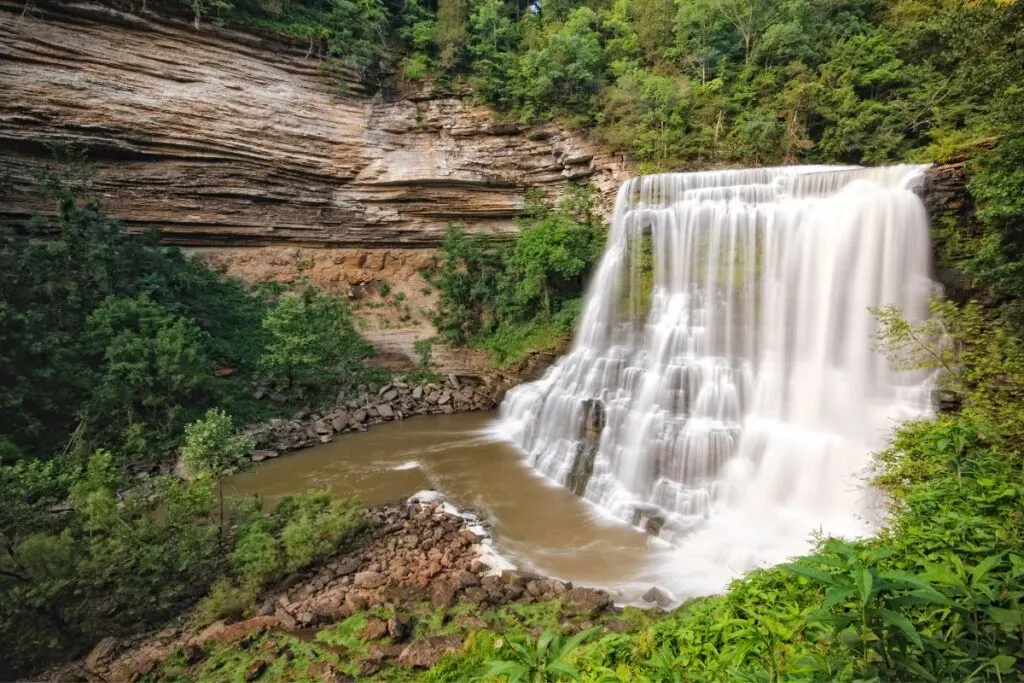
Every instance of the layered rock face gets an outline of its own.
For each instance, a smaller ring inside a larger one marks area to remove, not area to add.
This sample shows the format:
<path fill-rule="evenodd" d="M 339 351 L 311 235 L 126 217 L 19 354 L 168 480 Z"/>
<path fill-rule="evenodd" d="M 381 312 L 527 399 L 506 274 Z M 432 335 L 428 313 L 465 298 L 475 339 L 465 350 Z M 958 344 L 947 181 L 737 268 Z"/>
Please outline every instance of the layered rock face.
<path fill-rule="evenodd" d="M 158 227 L 168 242 L 186 245 L 287 245 L 382 248 L 437 246 L 448 222 L 463 222 L 471 229 L 502 233 L 513 231 L 527 188 L 539 187 L 556 196 L 569 180 L 590 180 L 610 194 L 626 173 L 617 160 L 601 156 L 586 143 L 551 126 L 531 127 L 498 123 L 488 109 L 470 105 L 455 95 L 425 92 L 390 96 L 371 94 L 348 73 L 327 68 L 302 47 L 205 25 L 198 31 L 190 23 L 143 14 L 129 14 L 91 3 L 0 1 L 0 173 L 9 189 L 0 206 L 0 218 L 20 220 L 51 207 L 35 195 L 32 174 L 49 161 L 41 142 L 64 140 L 87 147 L 97 167 L 92 191 L 101 198 L 108 213 L 132 228 Z"/>

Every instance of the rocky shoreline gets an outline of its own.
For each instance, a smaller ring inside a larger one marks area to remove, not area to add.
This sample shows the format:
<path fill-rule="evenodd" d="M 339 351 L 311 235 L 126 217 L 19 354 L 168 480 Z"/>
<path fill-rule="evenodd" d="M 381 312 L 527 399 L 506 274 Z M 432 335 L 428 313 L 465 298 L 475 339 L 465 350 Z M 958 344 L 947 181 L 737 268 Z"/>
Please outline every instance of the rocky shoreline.
<path fill-rule="evenodd" d="M 277 418 L 248 427 L 242 433 L 256 439 L 256 447 L 251 456 L 253 461 L 258 462 L 293 451 L 332 441 L 338 435 L 351 432 L 364 431 L 373 425 L 420 415 L 437 415 L 493 409 L 500 399 L 500 391 L 484 385 L 472 386 L 451 374 L 441 381 L 418 384 L 395 381 L 375 390 L 360 384 L 354 397 L 341 397 L 333 408 L 317 413 L 307 408 L 299 410 L 290 418 Z M 265 394 L 273 400 L 273 394 Z"/>
<path fill-rule="evenodd" d="M 608 592 L 501 567 L 503 562 L 490 550 L 486 529 L 472 516 L 440 500 L 438 496 L 422 496 L 367 510 L 368 529 L 347 550 L 312 569 L 289 577 L 265 593 L 256 616 L 233 623 L 217 622 L 197 632 L 185 623 L 129 642 L 107 637 L 84 660 L 53 674 L 50 680 L 133 681 L 153 673 L 172 655 L 198 666 L 214 648 L 253 640 L 267 633 L 298 634 L 329 626 L 363 612 L 386 608 L 390 617 L 369 617 L 358 636 L 370 644 L 369 651 L 352 663 L 359 677 L 372 676 L 384 666 L 425 669 L 432 666 L 447 652 L 459 651 L 464 643 L 458 634 L 417 636 L 415 606 L 448 613 L 463 602 L 480 611 L 504 606 L 559 600 L 562 619 L 574 619 L 580 629 L 599 617 L 610 617 L 616 609 Z M 467 620 L 466 628 L 480 628 L 481 618 L 464 614 L 452 618 Z M 335 670 L 324 670 L 322 680 L 350 680 Z M 246 678 L 254 681 L 263 671 L 257 666 Z"/>

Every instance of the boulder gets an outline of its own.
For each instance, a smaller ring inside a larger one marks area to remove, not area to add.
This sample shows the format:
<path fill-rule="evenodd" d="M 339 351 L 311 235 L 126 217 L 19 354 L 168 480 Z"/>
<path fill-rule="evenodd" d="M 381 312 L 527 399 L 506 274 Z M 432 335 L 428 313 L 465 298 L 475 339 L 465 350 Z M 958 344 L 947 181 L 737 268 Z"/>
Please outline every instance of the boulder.
<path fill-rule="evenodd" d="M 456 588 L 457 589 L 462 589 L 467 587 L 479 585 L 480 581 L 476 575 L 469 571 L 462 569 L 458 569 L 452 575 L 452 581 Z"/>
<path fill-rule="evenodd" d="M 658 607 L 665 608 L 671 605 L 672 599 L 660 589 L 656 587 L 651 587 L 641 598 L 643 602 L 656 604 Z"/>
<path fill-rule="evenodd" d="M 335 432 L 340 432 L 349 426 L 352 419 L 348 412 L 343 411 L 337 414 L 336 416 L 332 418 L 331 423 Z"/>
<path fill-rule="evenodd" d="M 359 637 L 365 641 L 371 641 L 378 640 L 388 635 L 389 630 L 388 623 L 378 618 L 371 618 L 359 632 Z"/>
<path fill-rule="evenodd" d="M 340 673 L 333 665 L 328 662 L 322 661 L 311 662 L 308 668 L 308 674 L 310 678 L 321 681 L 323 683 L 341 683 L 352 680 L 350 678 Z"/>
<path fill-rule="evenodd" d="M 215 622 L 202 631 L 189 642 L 204 648 L 208 643 L 213 642 L 220 644 L 227 644 L 272 629 L 281 627 L 282 623 L 277 617 L 259 616 L 240 622 L 228 625 L 221 621 Z"/>
<path fill-rule="evenodd" d="M 279 452 L 275 450 L 263 449 L 261 450 L 254 450 L 251 455 L 252 460 L 258 462 L 262 461 L 262 460 L 275 458 L 279 456 Z"/>
<path fill-rule="evenodd" d="M 462 646 L 462 637 L 457 635 L 441 635 L 418 639 L 404 648 L 398 658 L 398 662 L 402 667 L 428 669 L 432 667 L 447 653 L 458 653 Z"/>
<path fill-rule="evenodd" d="M 101 640 L 90 652 L 86 658 L 84 664 L 87 671 L 97 671 L 101 665 L 106 664 L 116 652 L 119 647 L 119 641 L 113 637 L 106 637 Z"/>
<path fill-rule="evenodd" d="M 261 676 L 268 667 L 268 662 L 261 659 L 252 663 L 245 671 L 244 678 L 247 683 L 255 680 Z"/>
<path fill-rule="evenodd" d="M 398 643 L 403 641 L 411 635 L 413 628 L 413 622 L 408 616 L 395 613 L 390 618 L 387 623 L 387 632 L 393 641 Z"/>
<path fill-rule="evenodd" d="M 605 592 L 589 588 L 576 587 L 565 592 L 561 597 L 564 607 L 564 613 L 568 616 L 585 616 L 590 617 L 595 616 L 613 603 L 611 599 Z"/>
<path fill-rule="evenodd" d="M 340 577 L 350 575 L 356 572 L 361 567 L 361 562 L 355 558 L 349 557 L 339 560 L 334 569 L 335 575 Z"/>
<path fill-rule="evenodd" d="M 359 660 L 357 674 L 360 678 L 373 676 L 380 671 L 381 665 L 380 661 L 369 658 L 367 659 Z"/>
<path fill-rule="evenodd" d="M 447 583 L 443 583 L 435 586 L 432 591 L 430 600 L 431 604 L 434 608 L 449 608 L 455 605 L 456 599 L 456 593 L 454 587 Z"/>
<path fill-rule="evenodd" d="M 354 581 L 355 588 L 372 589 L 379 588 L 385 584 L 387 579 L 382 573 L 375 571 L 363 571 L 355 574 Z"/>
<path fill-rule="evenodd" d="M 385 403 L 386 404 L 380 404 L 375 407 L 380 417 L 386 419 L 390 419 L 394 417 L 394 412 L 391 406 Z"/>

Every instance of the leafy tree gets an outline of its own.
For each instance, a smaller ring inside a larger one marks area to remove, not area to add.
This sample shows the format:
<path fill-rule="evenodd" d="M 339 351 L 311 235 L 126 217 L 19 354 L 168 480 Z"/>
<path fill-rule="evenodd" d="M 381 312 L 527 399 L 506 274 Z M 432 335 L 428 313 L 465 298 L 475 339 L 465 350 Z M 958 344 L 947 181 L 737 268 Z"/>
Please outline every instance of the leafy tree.
<path fill-rule="evenodd" d="M 506 107 L 511 104 L 508 82 L 514 63 L 514 55 L 519 39 L 519 30 L 507 14 L 507 8 L 502 0 L 483 0 L 472 7 L 469 17 L 469 33 L 468 52 L 471 63 L 471 76 L 470 81 L 486 100 L 500 107 Z"/>
<path fill-rule="evenodd" d="M 592 99 L 599 91 L 604 79 L 605 61 L 598 28 L 598 15 L 591 9 L 582 7 L 572 11 L 562 25 L 553 25 L 540 36 L 538 42 L 521 58 L 514 73 L 511 87 L 524 119 L 530 121 L 537 120 L 557 111 L 573 114 L 588 114 Z"/>
<path fill-rule="evenodd" d="M 433 282 L 441 292 L 433 322 L 443 336 L 458 344 L 466 344 L 480 332 L 492 329 L 496 322 L 495 297 L 502 274 L 502 251 L 485 236 L 469 234 L 455 226 L 450 226 L 446 232 L 442 244 L 443 262 L 438 272 L 433 275 Z"/>
<path fill-rule="evenodd" d="M 95 392 L 86 409 L 85 421 L 105 425 L 97 430 L 109 431 L 114 439 L 123 442 L 128 452 L 143 457 L 161 442 L 151 443 L 149 437 L 155 435 L 162 441 L 184 425 L 185 406 L 200 402 L 207 382 L 209 367 L 200 330 L 188 319 L 170 314 L 165 308 L 143 295 L 133 299 L 110 297 L 88 316 L 85 326 L 85 335 L 90 348 L 103 358 Z"/>
<path fill-rule="evenodd" d="M 221 409 L 211 408 L 203 418 L 185 426 L 185 440 L 181 454 L 182 463 L 189 474 L 202 479 L 212 479 L 217 483 L 219 520 L 218 531 L 218 539 L 222 543 L 223 539 L 225 516 L 225 500 L 223 488 L 224 478 L 245 468 L 251 464 L 248 457 L 254 446 L 254 439 L 236 435 L 232 418 Z"/>
<path fill-rule="evenodd" d="M 261 362 L 263 367 L 283 390 L 301 393 L 305 388 L 320 389 L 332 382 L 355 383 L 365 375 L 364 360 L 373 354 L 373 348 L 355 329 L 348 306 L 339 299 L 321 294 L 310 288 L 302 293 L 285 293 L 264 317 L 263 326 L 270 338 Z"/>
<path fill-rule="evenodd" d="M 188 472 L 194 476 L 207 476 L 218 478 L 230 475 L 244 468 L 248 462 L 248 457 L 254 445 L 252 439 L 239 437 L 235 433 L 235 428 L 231 417 L 221 409 L 211 408 L 203 418 L 185 426 L 185 440 L 182 450 L 182 462 Z"/>
<path fill-rule="evenodd" d="M 560 633 L 549 631 L 542 632 L 535 640 L 510 638 L 504 641 L 504 652 L 509 658 L 493 661 L 487 674 L 488 679 L 502 674 L 511 683 L 523 682 L 536 683 L 579 678 L 577 669 L 566 660 L 567 656 L 601 631 L 600 626 L 581 631 L 566 640 Z"/>
<path fill-rule="evenodd" d="M 468 10 L 465 0 L 438 0 L 438 9 L 436 22 L 433 28 L 433 34 L 434 40 L 438 47 L 442 67 L 450 68 L 458 62 L 461 52 L 468 40 L 469 35 L 467 21 Z"/>
<path fill-rule="evenodd" d="M 434 323 L 444 337 L 457 344 L 487 347 L 501 363 L 516 360 L 535 348 L 552 347 L 571 333 L 590 269 L 603 252 L 604 232 L 597 215 L 597 198 L 591 189 L 570 188 L 553 211 L 538 197 L 530 197 L 519 235 L 512 245 L 497 245 L 484 236 L 471 235 L 456 227 L 448 228 L 442 248 L 443 261 L 433 280 L 440 292 Z"/>

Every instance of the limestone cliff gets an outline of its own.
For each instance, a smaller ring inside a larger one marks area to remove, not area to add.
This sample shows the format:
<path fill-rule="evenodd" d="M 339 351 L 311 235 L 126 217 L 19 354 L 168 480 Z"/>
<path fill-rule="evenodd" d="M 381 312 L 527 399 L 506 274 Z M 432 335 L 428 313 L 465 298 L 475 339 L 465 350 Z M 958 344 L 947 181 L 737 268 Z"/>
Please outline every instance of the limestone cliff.
<path fill-rule="evenodd" d="M 187 245 L 290 245 L 381 248 L 436 246 L 447 224 L 458 220 L 472 229 L 500 233 L 512 231 L 527 188 L 539 187 L 555 196 L 568 180 L 589 180 L 611 193 L 623 175 L 619 161 L 603 156 L 581 139 L 550 126 L 530 127 L 497 122 L 490 111 L 446 93 L 371 94 L 349 75 L 306 56 L 306 47 L 205 25 L 201 28 L 148 13 L 132 14 L 91 3 L 0 0 L 0 175 L 10 189 L 0 209 L 0 218 L 19 219 L 48 208 L 31 193 L 32 174 L 48 157 L 40 142 L 65 139 L 88 147 L 97 166 L 94 190 L 110 213 L 130 227 L 157 226 L 169 242 Z"/>

